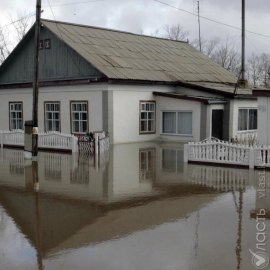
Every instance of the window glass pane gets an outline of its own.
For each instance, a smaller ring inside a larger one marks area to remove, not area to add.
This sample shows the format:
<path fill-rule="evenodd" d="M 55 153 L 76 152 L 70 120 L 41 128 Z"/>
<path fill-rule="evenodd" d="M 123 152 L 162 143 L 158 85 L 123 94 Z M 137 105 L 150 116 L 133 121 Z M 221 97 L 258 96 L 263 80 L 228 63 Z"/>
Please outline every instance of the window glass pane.
<path fill-rule="evenodd" d="M 191 135 L 192 133 L 192 113 L 190 112 L 178 112 L 178 124 L 177 122 L 178 131 L 177 129 L 178 134 L 186 134 Z"/>
<path fill-rule="evenodd" d="M 151 132 L 152 131 L 153 133 L 154 129 L 154 120 L 150 120 L 149 122 L 148 120 L 148 131 Z"/>
<path fill-rule="evenodd" d="M 141 118 L 142 120 L 146 120 L 147 118 L 147 114 L 148 113 L 145 112 L 141 113 Z"/>
<path fill-rule="evenodd" d="M 257 129 L 257 109 L 250 109 L 249 112 L 249 129 L 252 130 Z"/>
<path fill-rule="evenodd" d="M 142 132 L 146 132 L 147 130 L 147 121 L 143 120 L 141 121 L 141 125 L 140 129 Z"/>
<path fill-rule="evenodd" d="M 79 132 L 80 131 L 79 128 L 79 122 L 77 121 L 72 123 L 74 124 L 74 130 L 72 131 L 76 132 Z"/>
<path fill-rule="evenodd" d="M 163 133 L 170 133 L 175 134 L 176 132 L 176 113 L 174 112 L 163 112 Z"/>
<path fill-rule="evenodd" d="M 87 113 L 82 113 L 82 120 L 86 121 L 87 119 Z"/>
<path fill-rule="evenodd" d="M 85 133 L 86 131 L 87 133 L 87 122 L 85 121 L 83 122 L 82 123 L 82 128 L 81 132 Z"/>
<path fill-rule="evenodd" d="M 60 122 L 59 121 L 55 121 L 55 131 L 60 131 Z"/>
<path fill-rule="evenodd" d="M 17 129 L 22 129 L 23 127 L 22 120 L 18 120 L 18 125 Z"/>
<path fill-rule="evenodd" d="M 248 110 L 246 109 L 239 109 L 238 120 L 238 129 L 239 131 L 243 130 L 247 130 L 248 129 L 247 122 L 247 114 Z"/>
<path fill-rule="evenodd" d="M 154 112 L 149 112 L 148 114 L 148 118 L 149 120 L 153 120 L 154 118 Z"/>

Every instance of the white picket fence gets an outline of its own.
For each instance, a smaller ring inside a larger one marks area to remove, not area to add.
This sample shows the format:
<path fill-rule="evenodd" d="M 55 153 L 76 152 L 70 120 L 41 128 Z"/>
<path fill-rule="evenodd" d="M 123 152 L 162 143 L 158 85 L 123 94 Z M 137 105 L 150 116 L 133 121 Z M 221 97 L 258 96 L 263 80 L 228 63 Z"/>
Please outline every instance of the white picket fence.
<path fill-rule="evenodd" d="M 70 134 L 66 134 L 55 132 L 50 132 L 48 133 L 39 133 L 38 136 L 38 142 L 39 148 L 46 149 L 50 149 L 65 150 L 74 152 L 78 152 L 78 141 L 77 137 Z M 13 130 L 11 131 L 0 131 L 0 144 L 2 149 L 4 146 L 23 147 L 24 145 L 24 131 L 22 130 Z"/>
<path fill-rule="evenodd" d="M 2 149 L 4 145 L 9 146 L 18 146 L 16 147 L 24 146 L 24 131 L 22 130 L 15 130 L 11 131 L 0 131 L 0 144 Z"/>
<path fill-rule="evenodd" d="M 260 167 L 270 167 L 270 147 L 262 146 L 249 146 L 238 144 L 231 143 L 219 140 L 214 138 L 210 138 L 200 142 L 191 142 L 184 145 L 184 162 L 193 162 L 214 163 L 218 164 L 231 165 L 248 166 L 249 168 Z"/>
<path fill-rule="evenodd" d="M 46 133 L 38 133 L 38 147 L 42 149 L 52 149 L 69 151 L 74 152 L 78 152 L 78 137 L 71 134 L 65 134 L 57 132 L 50 132 Z M 13 130 L 11 131 L 0 131 L 0 143 L 2 149 L 5 146 L 24 147 L 24 130 Z M 94 132 L 94 143 L 93 141 L 94 148 L 92 152 L 97 155 L 105 152 L 109 149 L 110 143 L 108 135 L 104 132 Z"/>
<path fill-rule="evenodd" d="M 78 138 L 70 134 L 65 134 L 57 132 L 50 132 L 48 133 L 39 133 L 38 136 L 38 147 L 44 149 L 53 149 L 70 150 L 73 152 L 78 152 Z"/>

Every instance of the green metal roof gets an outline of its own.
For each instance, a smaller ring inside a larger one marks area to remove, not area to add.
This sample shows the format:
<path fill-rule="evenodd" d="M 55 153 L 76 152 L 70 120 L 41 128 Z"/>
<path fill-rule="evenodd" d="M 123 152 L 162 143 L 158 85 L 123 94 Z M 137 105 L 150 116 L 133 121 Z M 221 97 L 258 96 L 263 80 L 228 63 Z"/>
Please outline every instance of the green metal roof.
<path fill-rule="evenodd" d="M 221 84 L 225 84 L 225 87 L 229 93 L 235 89 L 231 86 L 237 82 L 237 78 L 231 73 L 185 42 L 175 41 L 114 30 L 54 21 L 42 20 L 43 25 L 47 28 L 105 75 L 110 79 L 140 80 L 164 82 L 175 82 L 180 81 L 199 85 L 206 86 L 210 83 L 215 87 Z"/>

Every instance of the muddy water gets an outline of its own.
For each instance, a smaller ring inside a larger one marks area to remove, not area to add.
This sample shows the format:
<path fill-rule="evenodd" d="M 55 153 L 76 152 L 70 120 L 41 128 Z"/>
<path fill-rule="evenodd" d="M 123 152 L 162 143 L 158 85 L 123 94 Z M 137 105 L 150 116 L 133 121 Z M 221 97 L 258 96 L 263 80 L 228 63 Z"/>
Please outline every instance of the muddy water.
<path fill-rule="evenodd" d="M 256 252 L 257 239 L 256 216 L 264 209 L 266 213 L 263 220 L 265 227 L 264 233 L 269 237 L 270 229 L 269 215 L 270 207 L 270 172 L 183 164 L 183 150 L 181 145 L 171 145 L 148 143 L 144 144 L 119 145 L 112 148 L 109 154 L 103 156 L 98 160 L 85 156 L 50 153 L 39 153 L 38 162 L 25 161 L 22 150 L 0 149 L 0 270 L 28 270 L 35 269 L 58 270 L 84 270 L 88 269 L 107 270 L 214 270 L 236 269 L 247 270 L 256 269 L 252 264 L 252 256 L 249 250 Z M 270 254 L 270 239 L 263 242 L 265 248 Z M 260 183 L 265 182 L 265 189 Z"/>

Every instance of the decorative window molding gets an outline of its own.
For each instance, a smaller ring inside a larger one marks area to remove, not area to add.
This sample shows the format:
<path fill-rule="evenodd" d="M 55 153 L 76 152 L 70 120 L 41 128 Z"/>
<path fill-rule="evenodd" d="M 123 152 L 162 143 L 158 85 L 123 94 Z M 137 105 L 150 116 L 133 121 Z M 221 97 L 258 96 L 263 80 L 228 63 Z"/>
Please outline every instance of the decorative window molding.
<path fill-rule="evenodd" d="M 23 103 L 21 102 L 9 102 L 9 126 L 10 130 L 14 130 L 23 129 Z"/>
<path fill-rule="evenodd" d="M 140 121 L 139 128 L 140 134 L 154 134 L 156 130 L 156 105 L 155 101 L 140 101 Z"/>
<path fill-rule="evenodd" d="M 257 130 L 257 108 L 239 108 L 238 113 L 238 131 L 246 131 Z"/>
<path fill-rule="evenodd" d="M 57 131 L 60 132 L 61 130 L 61 110 L 60 103 L 59 101 L 53 102 L 55 101 L 47 101 L 45 102 L 44 103 L 44 120 L 45 132 L 53 131 Z"/>
<path fill-rule="evenodd" d="M 86 134 L 88 131 L 88 101 L 72 101 L 70 102 L 71 122 L 71 133 L 74 134 Z"/>

